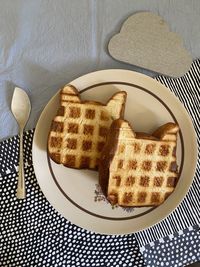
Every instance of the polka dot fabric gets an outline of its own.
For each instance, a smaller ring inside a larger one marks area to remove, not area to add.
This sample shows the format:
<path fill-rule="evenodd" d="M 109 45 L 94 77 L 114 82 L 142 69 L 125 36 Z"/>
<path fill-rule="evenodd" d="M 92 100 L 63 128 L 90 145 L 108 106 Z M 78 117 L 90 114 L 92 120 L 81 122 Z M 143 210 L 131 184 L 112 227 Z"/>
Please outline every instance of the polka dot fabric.
<path fill-rule="evenodd" d="M 33 131 L 25 132 L 24 139 L 25 165 L 25 174 L 27 193 L 27 197 L 25 201 L 15 199 L 15 194 L 17 183 L 17 173 L 16 169 L 13 165 L 17 166 L 18 162 L 17 156 L 19 143 L 18 137 L 14 137 L 8 140 L 4 141 L 0 144 L 0 156 L 1 154 L 0 169 L 1 173 L 0 180 L 0 267 L 38 267 L 42 266 L 49 267 L 57 267 L 61 266 L 74 267 L 110 266 L 114 267 L 139 266 L 145 266 L 134 235 L 118 236 L 111 236 L 96 234 L 80 228 L 72 224 L 57 213 L 43 195 L 37 182 L 31 162 L 31 147 Z"/>
<path fill-rule="evenodd" d="M 145 259 L 145 263 L 146 263 L 148 267 L 155 267 L 159 266 L 168 267 L 166 266 L 173 267 L 180 267 L 184 266 L 200 261 L 200 229 L 187 229 L 184 234 L 173 236 L 172 240 L 169 238 L 163 242 L 156 242 L 154 246 L 147 246 L 143 252 L 143 255 Z"/>
<path fill-rule="evenodd" d="M 11 138 L 0 142 L 0 175 L 6 174 L 16 170 L 18 166 L 19 162 L 19 136 L 15 136 Z M 24 159 L 25 165 L 31 164 L 32 160 L 32 151 L 31 153 L 32 146 L 32 142 L 33 130 L 31 130 L 24 133 L 23 140 L 24 155 L 25 157 Z"/>

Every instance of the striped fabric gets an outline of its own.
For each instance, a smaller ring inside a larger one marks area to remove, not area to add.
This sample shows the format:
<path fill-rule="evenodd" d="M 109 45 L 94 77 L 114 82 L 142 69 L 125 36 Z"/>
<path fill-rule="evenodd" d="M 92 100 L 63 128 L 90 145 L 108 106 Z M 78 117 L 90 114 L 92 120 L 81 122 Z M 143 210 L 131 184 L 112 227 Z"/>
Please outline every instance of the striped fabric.
<path fill-rule="evenodd" d="M 200 59 L 193 62 L 190 70 L 183 76 L 179 78 L 172 78 L 161 76 L 159 76 L 155 79 L 160 82 L 171 90 L 179 99 L 183 104 L 186 109 L 190 115 L 192 119 L 195 130 L 197 134 L 198 142 L 198 160 L 196 172 L 193 183 L 187 195 L 182 202 L 171 215 L 158 224 L 146 230 L 140 232 L 135 235 L 141 247 L 163 238 L 184 229 L 194 225 L 200 224 L 200 156 L 199 158 L 200 152 L 200 88 Z"/>

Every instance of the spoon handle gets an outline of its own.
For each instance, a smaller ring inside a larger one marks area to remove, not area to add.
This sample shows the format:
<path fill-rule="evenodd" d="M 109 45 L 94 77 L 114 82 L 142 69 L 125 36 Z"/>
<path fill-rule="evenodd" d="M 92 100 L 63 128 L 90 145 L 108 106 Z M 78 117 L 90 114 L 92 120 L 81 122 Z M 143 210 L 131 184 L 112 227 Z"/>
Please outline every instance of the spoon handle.
<path fill-rule="evenodd" d="M 18 199 L 24 199 L 26 196 L 25 184 L 24 169 L 23 151 L 23 129 L 20 129 L 20 149 L 19 154 L 20 152 L 19 161 L 19 173 L 18 180 L 17 191 L 16 195 Z"/>

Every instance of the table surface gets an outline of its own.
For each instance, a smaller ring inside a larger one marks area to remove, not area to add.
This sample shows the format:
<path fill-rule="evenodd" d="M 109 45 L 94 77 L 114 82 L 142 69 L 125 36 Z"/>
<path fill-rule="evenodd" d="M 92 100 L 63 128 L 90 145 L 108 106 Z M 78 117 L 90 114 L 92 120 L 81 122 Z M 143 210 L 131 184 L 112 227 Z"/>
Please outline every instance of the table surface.
<path fill-rule="evenodd" d="M 200 21 L 200 2 L 197 0 L 184 0 L 180 1 L 170 0 L 163 1 L 155 0 L 150 1 L 146 0 L 137 1 L 135 0 L 103 0 L 99 1 L 87 0 L 74 0 L 44 1 L 40 0 L 34 1 L 25 1 L 21 0 L 15 1 L 9 0 L 0 2 L 0 45 L 1 49 L 0 56 L 0 119 L 1 123 L 0 132 L 0 140 L 18 133 L 18 128 L 10 110 L 10 105 L 14 88 L 16 85 L 25 89 L 29 95 L 32 105 L 32 110 L 30 118 L 27 125 L 27 129 L 34 128 L 41 112 L 49 100 L 60 87 L 83 74 L 100 69 L 119 68 L 134 70 L 144 73 L 151 76 L 155 76 L 155 74 L 130 65 L 121 63 L 116 61 L 109 56 L 107 49 L 108 42 L 112 35 L 118 32 L 124 20 L 131 15 L 140 11 L 151 11 L 163 17 L 169 25 L 171 29 L 182 36 L 185 46 L 191 54 L 193 59 L 200 58 L 200 33 L 199 29 Z"/>

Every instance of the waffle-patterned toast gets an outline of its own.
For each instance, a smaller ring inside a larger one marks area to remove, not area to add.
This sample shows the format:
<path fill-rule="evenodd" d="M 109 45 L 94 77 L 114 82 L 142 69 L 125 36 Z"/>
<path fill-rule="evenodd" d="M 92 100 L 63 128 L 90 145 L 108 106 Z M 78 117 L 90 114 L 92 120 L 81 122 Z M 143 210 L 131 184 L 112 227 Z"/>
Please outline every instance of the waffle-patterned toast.
<path fill-rule="evenodd" d="M 134 207 L 147 206 L 155 206 L 159 205 L 171 194 L 175 187 L 178 179 L 178 167 L 176 161 L 176 151 L 177 135 L 179 128 L 177 124 L 172 123 L 168 123 L 160 127 L 151 135 L 140 133 L 135 133 L 128 122 L 119 118 L 113 122 L 110 129 L 109 136 L 102 152 L 101 159 L 99 165 L 99 182 L 103 192 L 107 197 L 111 204 L 117 204 L 121 206 L 130 206 Z"/>
<path fill-rule="evenodd" d="M 120 91 L 114 94 L 105 105 L 99 102 L 91 101 L 82 101 L 76 88 L 71 85 L 66 85 L 60 92 L 60 106 L 57 113 L 52 122 L 48 140 L 48 153 L 51 159 L 57 163 L 68 167 L 80 169 L 98 169 L 98 162 L 107 137 L 110 126 L 113 120 L 123 117 L 126 98 L 126 92 Z"/>

